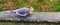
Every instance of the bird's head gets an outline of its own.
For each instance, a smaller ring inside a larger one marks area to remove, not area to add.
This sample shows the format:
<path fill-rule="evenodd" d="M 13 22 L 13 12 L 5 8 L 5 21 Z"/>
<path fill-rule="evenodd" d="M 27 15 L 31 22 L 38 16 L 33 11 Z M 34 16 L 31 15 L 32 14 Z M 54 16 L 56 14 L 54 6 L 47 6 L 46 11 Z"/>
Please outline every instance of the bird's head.
<path fill-rule="evenodd" d="M 30 7 L 30 13 L 33 13 L 34 9 L 33 7 Z"/>

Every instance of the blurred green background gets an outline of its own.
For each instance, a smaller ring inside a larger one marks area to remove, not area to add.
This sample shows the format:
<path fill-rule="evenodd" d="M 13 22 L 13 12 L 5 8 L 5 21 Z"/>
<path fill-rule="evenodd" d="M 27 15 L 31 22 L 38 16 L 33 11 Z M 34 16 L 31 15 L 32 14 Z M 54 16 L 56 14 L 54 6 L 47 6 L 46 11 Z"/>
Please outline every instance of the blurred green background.
<path fill-rule="evenodd" d="M 36 10 L 33 11 L 38 12 L 60 12 L 60 0 L 0 0 L 0 11 L 12 10 L 17 9 L 23 7 L 32 7 Z M 11 22 L 0 22 L 0 25 L 18 25 L 19 24 L 20 25 L 20 23 L 15 23 Z M 50 24 L 46 23 L 41 23 L 41 25 L 60 25 L 60 24 L 52 23 L 48 23 Z M 34 24 L 38 25 L 37 24 L 37 23 L 31 23 L 31 25 Z M 21 24 L 25 24 L 23 23 L 21 23 Z M 26 24 L 29 25 L 29 24 L 30 23 Z M 40 23 L 38 23 L 38 24 L 39 24 Z"/>
<path fill-rule="evenodd" d="M 59 12 L 60 10 L 60 0 L 0 0 L 0 11 L 10 10 L 17 9 L 23 7 L 33 7 L 35 10 L 35 12 Z"/>

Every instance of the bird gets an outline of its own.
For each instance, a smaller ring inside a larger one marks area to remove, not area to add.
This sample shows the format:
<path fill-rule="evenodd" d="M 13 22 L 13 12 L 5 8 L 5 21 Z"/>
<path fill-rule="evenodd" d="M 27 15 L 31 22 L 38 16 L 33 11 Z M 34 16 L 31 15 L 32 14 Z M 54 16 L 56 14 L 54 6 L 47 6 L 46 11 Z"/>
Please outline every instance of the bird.
<path fill-rule="evenodd" d="M 20 15 L 24 16 L 31 15 L 33 13 L 34 9 L 33 7 L 27 8 L 28 7 L 23 7 L 15 10 L 13 10 L 10 12 L 18 15 Z"/>

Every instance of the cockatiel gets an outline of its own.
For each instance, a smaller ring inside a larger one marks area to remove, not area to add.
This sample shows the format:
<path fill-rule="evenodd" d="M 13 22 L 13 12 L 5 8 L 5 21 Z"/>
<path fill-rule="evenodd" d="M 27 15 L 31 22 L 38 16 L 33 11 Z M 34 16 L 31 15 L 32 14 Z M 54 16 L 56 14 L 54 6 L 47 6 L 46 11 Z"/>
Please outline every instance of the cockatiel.
<path fill-rule="evenodd" d="M 12 10 L 11 12 L 18 15 L 25 16 L 32 14 L 34 9 L 33 8 L 33 7 L 28 8 L 24 7 L 16 10 Z"/>
<path fill-rule="evenodd" d="M 24 19 L 29 20 L 31 18 L 30 15 L 30 13 L 31 15 L 34 9 L 32 7 L 28 8 L 26 7 L 25 7 L 18 9 L 14 10 L 4 11 L 0 12 L 1 13 L 0 16 L 1 17 L 4 19 L 5 17 L 5 20 L 13 20 L 18 19 L 16 20 L 20 19 L 18 20 L 22 19 L 20 20 L 26 20 Z"/>

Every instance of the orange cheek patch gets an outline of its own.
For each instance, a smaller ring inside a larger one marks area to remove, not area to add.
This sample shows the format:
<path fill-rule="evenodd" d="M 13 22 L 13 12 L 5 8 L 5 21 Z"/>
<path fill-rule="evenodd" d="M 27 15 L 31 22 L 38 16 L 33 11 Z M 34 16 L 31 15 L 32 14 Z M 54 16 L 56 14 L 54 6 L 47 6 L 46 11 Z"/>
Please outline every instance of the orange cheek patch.
<path fill-rule="evenodd" d="M 31 13 L 34 11 L 30 10 L 30 14 Z"/>
<path fill-rule="evenodd" d="M 29 11 L 32 12 L 32 11 L 33 10 Z"/>

